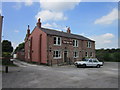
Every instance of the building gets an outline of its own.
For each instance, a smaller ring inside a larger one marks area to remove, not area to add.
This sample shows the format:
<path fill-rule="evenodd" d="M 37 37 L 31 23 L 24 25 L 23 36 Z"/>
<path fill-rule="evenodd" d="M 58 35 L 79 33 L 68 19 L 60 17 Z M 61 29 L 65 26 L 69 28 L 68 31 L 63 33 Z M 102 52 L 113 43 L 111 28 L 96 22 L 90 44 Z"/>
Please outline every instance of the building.
<path fill-rule="evenodd" d="M 50 65 L 55 64 L 72 63 L 77 60 L 82 60 L 83 57 L 95 57 L 95 41 L 89 39 L 85 37 L 80 35 L 72 34 L 70 28 L 67 29 L 67 32 L 59 31 L 45 28 L 41 27 L 41 23 L 39 18 L 37 24 L 37 25 L 31 33 L 30 32 L 29 25 L 28 28 L 25 40 L 25 60 L 28 62 L 36 62 L 40 64 L 46 64 Z"/>
<path fill-rule="evenodd" d="M 16 54 L 13 54 L 16 56 L 14 57 L 20 60 L 25 60 L 25 55 L 24 57 L 25 53 L 24 55 L 24 49 L 21 50 L 16 52 Z"/>

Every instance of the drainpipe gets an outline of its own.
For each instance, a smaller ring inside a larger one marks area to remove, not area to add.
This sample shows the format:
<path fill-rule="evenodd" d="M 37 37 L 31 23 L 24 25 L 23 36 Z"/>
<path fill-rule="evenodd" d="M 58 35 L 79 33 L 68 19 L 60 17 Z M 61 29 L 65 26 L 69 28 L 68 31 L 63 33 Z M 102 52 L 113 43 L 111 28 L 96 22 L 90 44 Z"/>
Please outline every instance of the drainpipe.
<path fill-rule="evenodd" d="M 38 52 L 39 60 L 39 64 L 41 64 L 41 55 L 42 57 L 41 52 L 42 40 L 42 34 L 40 34 L 39 43 L 39 54 Z"/>

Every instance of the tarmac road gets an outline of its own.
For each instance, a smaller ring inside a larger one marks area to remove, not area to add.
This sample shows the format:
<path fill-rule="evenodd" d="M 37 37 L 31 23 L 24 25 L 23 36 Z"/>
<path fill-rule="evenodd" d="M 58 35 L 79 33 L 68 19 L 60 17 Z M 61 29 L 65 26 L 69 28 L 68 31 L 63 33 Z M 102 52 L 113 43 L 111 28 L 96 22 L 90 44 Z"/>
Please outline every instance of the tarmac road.
<path fill-rule="evenodd" d="M 54 67 L 49 66 L 37 65 L 30 64 L 16 60 L 13 62 L 20 67 L 9 67 L 9 73 L 3 73 L 2 76 L 2 87 L 5 88 L 118 88 L 118 63 L 114 62 L 105 62 L 104 66 L 100 68 L 77 68 L 73 65 L 61 66 L 52 66 Z M 3 68 L 4 70 L 4 67 Z"/>

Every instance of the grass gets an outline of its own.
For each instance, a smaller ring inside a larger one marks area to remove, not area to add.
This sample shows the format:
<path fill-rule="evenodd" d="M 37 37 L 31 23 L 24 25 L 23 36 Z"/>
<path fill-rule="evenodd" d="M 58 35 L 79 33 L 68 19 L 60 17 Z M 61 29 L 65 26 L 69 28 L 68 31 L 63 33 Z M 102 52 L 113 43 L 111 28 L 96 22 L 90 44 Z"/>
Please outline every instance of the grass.
<path fill-rule="evenodd" d="M 16 67 L 18 66 L 12 63 L 7 63 L 9 64 L 1 64 L 4 66 L 11 66 Z"/>

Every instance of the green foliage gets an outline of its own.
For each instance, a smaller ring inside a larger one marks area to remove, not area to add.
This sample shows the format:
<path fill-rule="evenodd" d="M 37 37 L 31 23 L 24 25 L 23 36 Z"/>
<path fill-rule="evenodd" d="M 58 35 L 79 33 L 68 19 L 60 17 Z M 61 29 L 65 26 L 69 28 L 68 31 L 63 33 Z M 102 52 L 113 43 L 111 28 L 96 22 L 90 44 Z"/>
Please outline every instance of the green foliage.
<path fill-rule="evenodd" d="M 15 52 L 19 51 L 23 49 L 24 49 L 24 47 L 25 43 L 23 43 L 25 42 L 21 43 L 17 46 L 19 47 L 16 47 Z"/>
<path fill-rule="evenodd" d="M 11 55 L 12 50 L 13 52 L 13 48 L 10 41 L 6 40 L 3 40 L 2 43 L 2 65 L 12 65 L 12 62 L 10 61 Z"/>
<path fill-rule="evenodd" d="M 2 43 L 2 52 L 7 52 L 11 53 L 13 50 L 13 48 L 10 41 L 7 40 L 3 40 Z"/>
<path fill-rule="evenodd" d="M 2 52 L 2 57 L 6 57 L 10 58 L 11 57 L 11 53 L 7 52 Z"/>
<path fill-rule="evenodd" d="M 111 61 L 120 62 L 120 49 L 97 49 L 96 52 L 96 57 L 101 61 Z"/>

